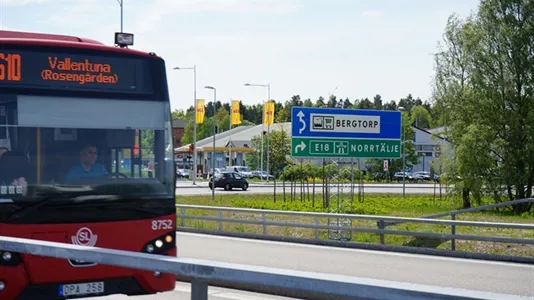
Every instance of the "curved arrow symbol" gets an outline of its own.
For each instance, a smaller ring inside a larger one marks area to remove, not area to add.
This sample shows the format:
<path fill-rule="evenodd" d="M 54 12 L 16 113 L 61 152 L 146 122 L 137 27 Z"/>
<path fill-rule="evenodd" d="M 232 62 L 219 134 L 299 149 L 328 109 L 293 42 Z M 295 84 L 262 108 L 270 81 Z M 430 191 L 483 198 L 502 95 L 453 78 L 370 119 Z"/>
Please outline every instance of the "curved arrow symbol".
<path fill-rule="evenodd" d="M 299 117 L 299 122 L 302 123 L 302 127 L 300 128 L 299 129 L 299 134 L 303 134 L 301 133 L 305 130 L 306 126 L 306 123 L 303 118 L 304 118 L 305 114 L 301 111 L 300 110 L 297 114 L 298 119 Z"/>
<path fill-rule="evenodd" d="M 304 151 L 305 147 L 306 149 L 306 145 L 302 140 L 301 143 L 295 146 L 295 153 L 298 153 L 300 149 L 300 152 Z"/>

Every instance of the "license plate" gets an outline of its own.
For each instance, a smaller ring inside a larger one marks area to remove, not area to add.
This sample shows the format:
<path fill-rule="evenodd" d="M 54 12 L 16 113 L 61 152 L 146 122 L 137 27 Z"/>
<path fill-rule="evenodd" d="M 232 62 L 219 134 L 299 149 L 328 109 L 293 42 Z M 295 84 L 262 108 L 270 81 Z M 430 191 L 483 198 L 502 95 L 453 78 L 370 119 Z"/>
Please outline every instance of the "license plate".
<path fill-rule="evenodd" d="M 83 295 L 103 293 L 104 291 L 104 282 L 88 282 L 90 283 L 69 284 L 59 285 L 59 296 L 68 296 Z"/>

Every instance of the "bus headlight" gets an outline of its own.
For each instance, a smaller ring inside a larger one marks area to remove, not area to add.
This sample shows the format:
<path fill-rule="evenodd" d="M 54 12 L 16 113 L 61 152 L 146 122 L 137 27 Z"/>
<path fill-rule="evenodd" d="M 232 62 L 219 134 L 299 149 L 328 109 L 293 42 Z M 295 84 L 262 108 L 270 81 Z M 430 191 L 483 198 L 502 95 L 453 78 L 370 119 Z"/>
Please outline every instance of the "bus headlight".
<path fill-rule="evenodd" d="M 16 266 L 22 263 L 21 255 L 15 252 L 5 251 L 0 251 L 0 267 L 5 266 Z"/>
<path fill-rule="evenodd" d="M 8 261 L 12 259 L 12 256 L 10 252 L 5 252 L 2 254 L 2 258 L 4 261 Z"/>
<path fill-rule="evenodd" d="M 167 235 L 165 238 L 165 241 L 168 243 L 172 243 L 173 239 L 171 235 Z"/>
<path fill-rule="evenodd" d="M 152 240 L 147 242 L 143 247 L 141 251 L 146 253 L 157 254 L 163 254 L 173 249 L 176 247 L 175 240 L 175 233 L 176 232 L 172 231 L 158 237 Z"/>

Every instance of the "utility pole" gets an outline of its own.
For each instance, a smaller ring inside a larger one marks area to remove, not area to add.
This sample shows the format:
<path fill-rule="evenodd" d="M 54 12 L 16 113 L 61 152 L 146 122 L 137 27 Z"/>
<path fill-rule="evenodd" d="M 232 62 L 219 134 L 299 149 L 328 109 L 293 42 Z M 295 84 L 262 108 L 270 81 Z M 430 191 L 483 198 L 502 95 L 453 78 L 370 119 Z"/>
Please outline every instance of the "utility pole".
<path fill-rule="evenodd" d="M 120 8 L 120 32 L 123 33 L 123 4 L 124 0 L 117 0 L 118 4 L 119 2 Z"/>

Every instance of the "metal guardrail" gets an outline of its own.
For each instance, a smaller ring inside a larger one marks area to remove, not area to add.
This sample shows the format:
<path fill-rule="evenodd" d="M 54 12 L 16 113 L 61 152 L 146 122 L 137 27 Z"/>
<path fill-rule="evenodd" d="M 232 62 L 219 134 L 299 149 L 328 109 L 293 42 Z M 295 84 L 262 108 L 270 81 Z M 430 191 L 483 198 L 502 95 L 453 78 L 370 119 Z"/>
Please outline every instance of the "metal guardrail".
<path fill-rule="evenodd" d="M 524 199 L 520 199 L 504 202 L 487 205 L 480 206 L 464 209 L 456 210 L 448 212 L 431 215 L 420 217 L 426 219 L 437 219 L 437 218 L 450 216 L 452 220 L 457 220 L 457 216 L 462 214 L 478 212 L 496 208 L 504 207 L 518 204 L 527 203 L 534 203 L 534 198 L 526 198 Z M 402 224 L 404 222 L 384 222 L 384 227 Z M 456 245 L 455 240 L 451 240 L 451 247 L 454 251 Z M 377 226 L 381 226 L 378 223 Z"/>
<path fill-rule="evenodd" d="M 268 294 L 317 300 L 328 299 L 353 299 L 394 300 L 417 299 L 500 299 L 528 299 L 521 296 L 430 286 L 337 275 L 297 271 L 193 259 L 172 257 L 125 251 L 74 245 L 70 244 L 0 236 L 0 250 L 56 258 L 89 261 L 101 264 L 174 274 L 191 281 L 191 300 L 208 300 L 208 285 L 224 286 L 236 289 L 252 290 Z"/>
<path fill-rule="evenodd" d="M 443 213 L 426 216 L 424 217 L 427 218 L 437 218 L 447 216 L 456 216 L 461 214 L 468 213 L 478 212 L 495 208 L 498 208 L 518 204 L 534 202 L 534 198 L 524 198 L 526 199 L 521 199 L 504 202 L 487 205 L 480 206 L 464 209 L 457 210 Z"/>
<path fill-rule="evenodd" d="M 455 241 L 459 240 L 501 243 L 510 243 L 526 245 L 534 245 L 534 239 L 523 238 L 456 234 L 456 226 L 463 226 L 510 229 L 534 230 L 534 224 L 506 223 L 447 220 L 423 218 L 411 218 L 374 215 L 342 214 L 320 213 L 254 209 L 177 204 L 178 231 L 186 228 L 185 220 L 193 220 L 212 221 L 217 223 L 218 229 L 212 231 L 218 233 L 224 233 L 222 223 L 230 223 L 260 225 L 262 229 L 262 236 L 269 236 L 268 226 L 306 228 L 314 230 L 314 240 L 320 240 L 320 230 L 325 230 L 341 232 L 359 232 L 380 234 L 380 246 L 386 246 L 385 235 L 395 235 L 430 238 L 453 241 L 451 245 L 451 251 L 455 251 Z M 386 229 L 386 222 L 435 224 L 450 226 L 451 230 L 449 234 L 441 233 Z M 268 219 L 273 216 L 292 216 L 298 218 L 306 217 L 313 218 L 314 223 L 277 221 Z M 494 255 L 486 254 L 487 258 L 505 258 L 512 261 L 534 263 L 534 258 Z M 352 222 L 356 220 L 369 220 L 376 221 L 377 228 L 371 228 L 353 227 Z M 218 216 L 188 215 L 186 210 L 194 210 L 215 211 Z M 223 217 L 223 212 L 248 214 L 246 219 Z M 327 224 L 320 224 L 320 218 L 334 220 L 335 225 Z M 434 254 L 433 249 L 420 248 L 418 252 Z M 244 237 L 251 236 L 251 234 L 238 233 Z M 260 216 L 254 219 L 254 215 Z M 469 257 L 475 258 L 474 254 Z M 434 250 L 443 252 L 444 250 Z"/>

